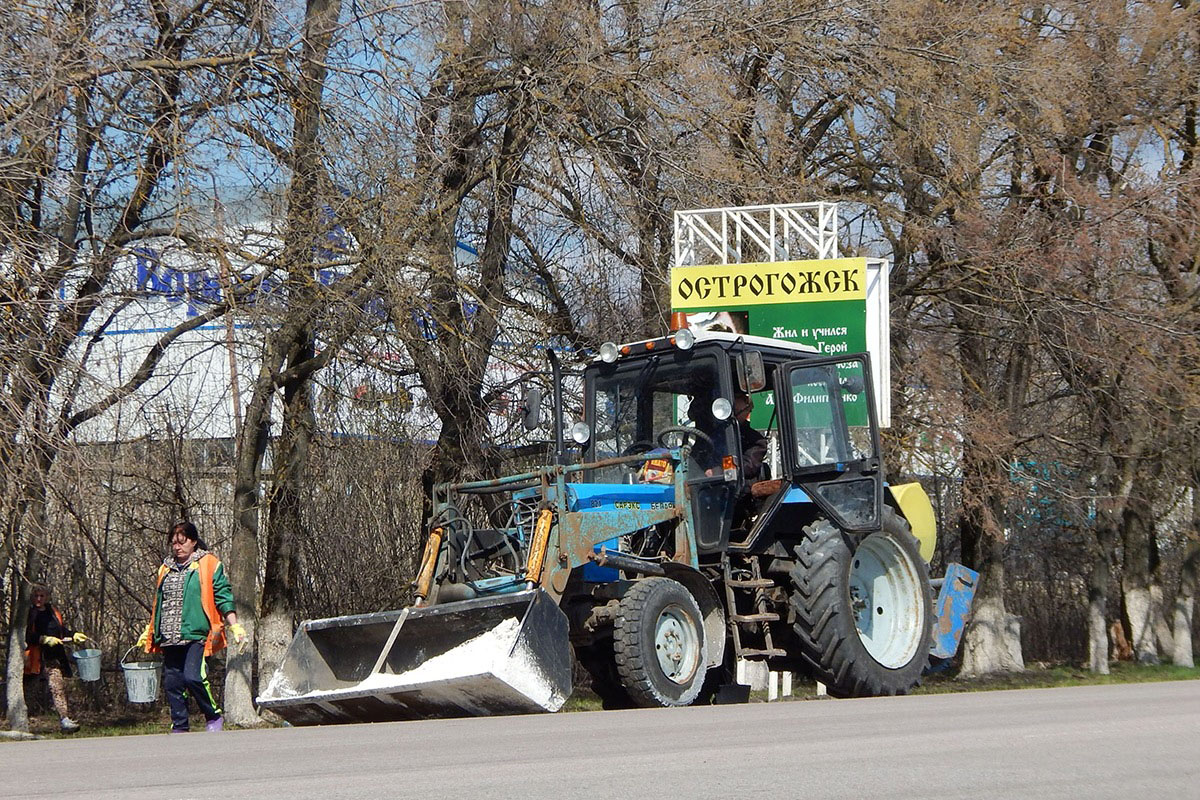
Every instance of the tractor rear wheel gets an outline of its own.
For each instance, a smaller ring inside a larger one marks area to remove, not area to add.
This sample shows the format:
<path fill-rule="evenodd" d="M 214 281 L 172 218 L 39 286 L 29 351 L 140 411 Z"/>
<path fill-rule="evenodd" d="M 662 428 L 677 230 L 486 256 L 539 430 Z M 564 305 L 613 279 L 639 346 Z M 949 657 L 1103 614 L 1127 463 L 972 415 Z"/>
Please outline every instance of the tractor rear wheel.
<path fill-rule="evenodd" d="M 669 578 L 651 577 L 637 582 L 621 599 L 613 630 L 614 661 L 621 683 L 634 703 L 642 707 L 682 706 L 691 704 L 699 695 L 706 676 L 704 627 L 698 604 L 689 591 L 680 583 Z"/>
<path fill-rule="evenodd" d="M 805 527 L 802 541 L 794 547 L 797 562 L 791 571 L 793 628 L 799 640 L 800 653 L 815 678 L 825 684 L 832 695 L 845 697 L 905 694 L 918 683 L 928 661 L 932 638 L 932 599 L 927 567 L 906 521 L 892 509 L 885 506 L 882 529 L 863 538 L 857 544 L 828 521 L 820 519 Z"/>

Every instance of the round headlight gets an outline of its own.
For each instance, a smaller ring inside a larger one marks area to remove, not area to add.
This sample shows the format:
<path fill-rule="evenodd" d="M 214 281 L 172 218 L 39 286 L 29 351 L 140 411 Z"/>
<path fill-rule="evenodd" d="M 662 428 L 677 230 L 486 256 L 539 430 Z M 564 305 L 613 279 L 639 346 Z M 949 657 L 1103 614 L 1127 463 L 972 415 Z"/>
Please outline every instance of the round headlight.
<path fill-rule="evenodd" d="M 616 344 L 612 342 L 605 342 L 600 347 L 600 358 L 605 363 L 614 363 L 617 359 L 619 355 L 618 349 Z"/>
<path fill-rule="evenodd" d="M 590 438 L 590 426 L 585 422 L 578 422 L 571 426 L 570 431 L 571 438 L 578 444 L 585 444 Z"/>
<path fill-rule="evenodd" d="M 732 415 L 733 410 L 732 405 L 728 399 L 720 397 L 713 401 L 711 408 L 712 416 L 719 420 L 728 420 Z"/>
<path fill-rule="evenodd" d="M 683 328 L 673 333 L 675 346 L 679 349 L 684 350 L 690 350 L 693 346 L 695 342 L 695 336 L 691 330 L 687 328 Z"/>

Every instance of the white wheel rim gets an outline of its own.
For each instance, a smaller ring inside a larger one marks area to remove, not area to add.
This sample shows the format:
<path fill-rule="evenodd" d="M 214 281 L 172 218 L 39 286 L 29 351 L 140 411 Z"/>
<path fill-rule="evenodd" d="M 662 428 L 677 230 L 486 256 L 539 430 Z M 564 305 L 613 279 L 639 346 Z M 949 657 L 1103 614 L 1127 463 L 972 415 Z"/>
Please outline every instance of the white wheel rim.
<path fill-rule="evenodd" d="M 854 554 L 849 577 L 850 599 L 859 636 L 868 653 L 882 666 L 895 669 L 905 666 L 913 659 L 922 640 L 926 623 L 923 589 L 915 563 L 895 539 L 885 533 L 875 533 L 864 539 Z"/>
<path fill-rule="evenodd" d="M 655 649 L 659 666 L 666 678 L 677 684 L 684 685 L 690 681 L 699 665 L 700 641 L 696 628 L 687 614 L 681 607 L 673 605 L 664 609 L 659 616 L 655 626 Z"/>

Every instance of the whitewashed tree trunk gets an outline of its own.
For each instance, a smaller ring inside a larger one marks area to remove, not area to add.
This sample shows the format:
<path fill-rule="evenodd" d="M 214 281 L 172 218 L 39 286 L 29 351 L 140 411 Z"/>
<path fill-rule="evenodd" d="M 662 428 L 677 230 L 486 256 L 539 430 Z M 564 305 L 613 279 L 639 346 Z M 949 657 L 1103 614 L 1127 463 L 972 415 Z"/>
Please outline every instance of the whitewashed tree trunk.
<path fill-rule="evenodd" d="M 1192 639 L 1192 630 L 1198 575 L 1200 571 L 1200 543 L 1193 542 L 1189 547 L 1181 568 L 1180 585 L 1176 596 L 1173 610 L 1174 636 L 1172 662 L 1175 666 L 1195 667 Z"/>
<path fill-rule="evenodd" d="M 1124 584 L 1124 602 L 1127 616 L 1130 622 L 1131 644 L 1136 662 L 1144 664 L 1155 664 L 1159 662 L 1151 616 L 1152 612 L 1150 592 L 1147 587 Z"/>
<path fill-rule="evenodd" d="M 1109 549 L 1105 545 L 1108 538 L 1098 529 L 1098 547 L 1094 554 L 1094 560 L 1088 579 L 1088 668 L 1091 672 L 1099 674 L 1109 674 L 1109 648 L 1107 610 L 1111 579 L 1110 554 Z"/>
<path fill-rule="evenodd" d="M 1150 601 L 1150 616 L 1154 639 L 1156 646 L 1156 654 L 1161 658 L 1169 657 L 1174 651 L 1174 636 L 1166 614 L 1162 586 L 1156 581 L 1151 584 L 1149 591 Z"/>
<path fill-rule="evenodd" d="M 26 630 L 32 586 L 28 579 L 20 574 L 15 558 L 12 567 L 12 580 L 17 584 L 7 642 L 6 697 L 6 715 L 10 731 L 29 732 L 28 706 L 24 691 L 24 655 Z M 24 518 L 33 522 L 28 527 L 33 540 L 26 544 L 25 575 L 37 577 L 43 574 L 44 565 L 42 553 L 46 552 L 44 533 L 47 529 L 44 498 L 44 484 L 33 488 L 34 498 L 26 508 Z"/>
<path fill-rule="evenodd" d="M 13 731 L 29 732 L 28 710 L 23 689 L 23 675 L 24 665 L 23 658 L 25 631 L 25 625 L 12 625 L 7 638 L 6 701 L 8 728 Z"/>
<path fill-rule="evenodd" d="M 294 631 L 293 616 L 288 613 L 272 613 L 264 615 L 260 622 L 258 673 L 260 677 L 260 685 L 266 686 L 282 660 L 287 648 L 293 639 Z"/>
<path fill-rule="evenodd" d="M 1110 674 L 1109 661 L 1109 644 L 1107 633 L 1106 597 L 1090 600 L 1088 607 L 1088 670 L 1094 673 L 1105 675 Z"/>
<path fill-rule="evenodd" d="M 251 616 L 239 613 L 239 622 L 246 628 L 248 643 L 242 652 L 236 652 L 232 645 L 227 650 L 227 660 L 224 699 L 224 716 L 228 724 L 240 727 L 250 727 L 258 725 L 261 721 L 254 707 L 254 692 L 250 680 L 252 670 L 256 624 Z"/>
<path fill-rule="evenodd" d="M 961 677 L 974 677 L 996 672 L 1019 672 L 1024 670 L 1020 636 L 1020 618 L 1006 612 L 1003 602 L 997 599 L 985 598 L 975 604 L 970 622 L 964 637 Z"/>
<path fill-rule="evenodd" d="M 1194 608 L 1194 596 L 1184 598 L 1182 595 L 1176 598 L 1174 613 L 1175 636 L 1172 657 L 1172 663 L 1177 666 L 1191 668 L 1195 667 L 1191 633 L 1192 629 Z"/>
<path fill-rule="evenodd" d="M 224 700 L 226 719 L 230 724 L 240 726 L 253 726 L 261 723 L 255 709 L 252 670 L 258 623 L 258 544 L 257 533 L 258 515 L 255 500 L 257 495 L 251 498 L 244 497 L 246 485 L 240 483 L 235 490 L 237 520 L 233 533 L 233 546 L 227 566 L 238 604 L 238 620 L 246 629 L 249 643 L 243 652 L 228 655 Z M 244 467 L 239 466 L 239 479 Z"/>

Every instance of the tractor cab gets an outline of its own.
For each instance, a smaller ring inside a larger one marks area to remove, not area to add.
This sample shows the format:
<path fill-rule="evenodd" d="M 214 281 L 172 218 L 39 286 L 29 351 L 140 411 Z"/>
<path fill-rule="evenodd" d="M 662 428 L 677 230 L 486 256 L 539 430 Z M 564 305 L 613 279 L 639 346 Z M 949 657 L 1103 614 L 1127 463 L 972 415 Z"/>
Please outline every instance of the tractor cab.
<path fill-rule="evenodd" d="M 754 532 L 765 530 L 772 517 L 794 505 L 817 508 L 847 530 L 866 531 L 878 527 L 882 492 L 878 440 L 867 357 L 822 358 L 811 347 L 760 337 L 727 333 L 680 331 L 671 336 L 618 346 L 606 345 L 585 372 L 586 420 L 591 433 L 583 458 L 594 465 L 621 458 L 625 462 L 595 467 L 585 479 L 597 483 L 671 483 L 674 470 L 682 471 L 699 553 L 721 552 L 730 546 L 751 546 Z M 768 458 L 758 474 L 748 474 L 735 408 L 738 394 L 748 395 L 755 406 L 748 425 L 768 439 Z M 626 457 L 646 453 L 646 461 L 630 463 Z"/>

